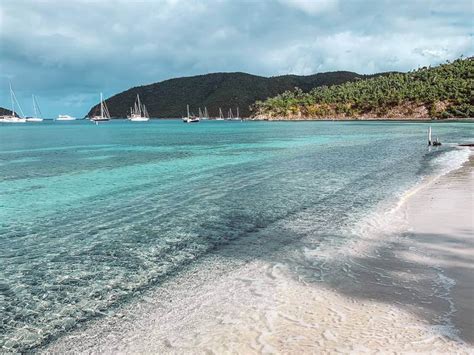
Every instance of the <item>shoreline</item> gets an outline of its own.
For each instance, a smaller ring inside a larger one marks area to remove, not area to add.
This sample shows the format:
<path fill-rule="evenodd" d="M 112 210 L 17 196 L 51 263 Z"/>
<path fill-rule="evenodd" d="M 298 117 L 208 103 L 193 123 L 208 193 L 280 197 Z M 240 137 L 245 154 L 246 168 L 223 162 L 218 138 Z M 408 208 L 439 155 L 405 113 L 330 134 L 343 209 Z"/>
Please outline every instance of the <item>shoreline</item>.
<path fill-rule="evenodd" d="M 469 206 L 459 200 L 472 185 L 474 158 L 471 153 L 470 160 L 461 167 L 428 183 L 407 198 L 396 217 L 399 223 L 396 230 L 387 231 L 386 220 L 380 226 L 380 235 L 362 241 L 348 254 L 346 248 L 325 255 L 324 250 L 305 251 L 295 256 L 290 249 L 267 260 L 258 260 L 251 256 L 230 266 L 228 257 L 215 255 L 200 263 L 201 270 L 192 266 L 180 276 L 139 297 L 139 301 L 124 306 L 113 315 L 88 323 L 83 330 L 76 330 L 47 345 L 42 351 L 64 352 L 69 351 L 189 353 L 210 351 L 251 353 L 274 352 L 353 351 L 357 352 L 404 351 L 472 352 L 473 325 L 469 321 L 473 306 L 468 296 L 472 290 L 472 263 L 465 261 L 462 271 L 451 263 L 464 253 L 466 235 L 452 235 L 451 223 L 457 221 L 458 213 L 447 213 L 451 220 L 443 225 L 446 240 L 441 241 L 434 235 L 429 236 L 438 226 L 432 219 L 444 210 L 439 207 L 454 190 L 456 199 L 449 206 L 456 206 L 458 212 L 469 213 Z M 304 263 L 291 266 L 285 261 L 304 259 Z M 450 238 L 457 238 L 460 248 L 452 248 Z M 464 215 L 462 222 L 472 229 L 472 221 L 466 220 Z"/>

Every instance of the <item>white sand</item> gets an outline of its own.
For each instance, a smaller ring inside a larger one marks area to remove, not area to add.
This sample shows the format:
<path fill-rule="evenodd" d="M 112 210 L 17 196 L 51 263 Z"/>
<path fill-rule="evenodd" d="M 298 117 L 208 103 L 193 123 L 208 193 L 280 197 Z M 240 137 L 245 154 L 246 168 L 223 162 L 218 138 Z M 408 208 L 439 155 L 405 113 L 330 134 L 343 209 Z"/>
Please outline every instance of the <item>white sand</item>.
<path fill-rule="evenodd" d="M 170 282 L 145 296 L 141 302 L 125 307 L 118 315 L 101 319 L 60 339 L 49 347 L 47 351 L 78 351 L 116 353 L 333 353 L 339 351 L 344 353 L 409 352 L 473 353 L 473 269 L 473 161 L 461 169 L 435 181 L 411 195 L 397 211 L 365 226 L 373 231 L 370 236 L 337 251 L 319 249 L 296 252 L 288 257 L 291 263 L 286 260 L 245 260 L 231 271 L 226 271 L 226 260 L 213 259 L 214 268 L 208 274 L 189 272 L 175 282 Z"/>

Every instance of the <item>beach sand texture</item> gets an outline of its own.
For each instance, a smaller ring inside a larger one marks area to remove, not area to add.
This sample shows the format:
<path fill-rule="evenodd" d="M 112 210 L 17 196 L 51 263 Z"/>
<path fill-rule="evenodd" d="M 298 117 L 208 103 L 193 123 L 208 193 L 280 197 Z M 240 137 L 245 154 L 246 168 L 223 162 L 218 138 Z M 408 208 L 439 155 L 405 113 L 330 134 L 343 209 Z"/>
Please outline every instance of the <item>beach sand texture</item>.
<path fill-rule="evenodd" d="M 166 284 L 143 297 L 142 301 L 125 308 L 114 316 L 99 320 L 91 325 L 63 337 L 49 347 L 47 351 L 87 351 L 111 353 L 328 353 L 427 352 L 450 353 L 474 353 L 473 324 L 473 259 L 474 162 L 472 158 L 462 168 L 427 182 L 410 193 L 390 212 L 360 223 L 360 231 L 370 230 L 367 236 L 337 250 L 320 248 L 308 249 L 280 256 L 268 261 L 248 259 L 229 272 L 217 256 L 211 263 L 215 266 L 206 274 L 191 270 L 177 280 Z"/>

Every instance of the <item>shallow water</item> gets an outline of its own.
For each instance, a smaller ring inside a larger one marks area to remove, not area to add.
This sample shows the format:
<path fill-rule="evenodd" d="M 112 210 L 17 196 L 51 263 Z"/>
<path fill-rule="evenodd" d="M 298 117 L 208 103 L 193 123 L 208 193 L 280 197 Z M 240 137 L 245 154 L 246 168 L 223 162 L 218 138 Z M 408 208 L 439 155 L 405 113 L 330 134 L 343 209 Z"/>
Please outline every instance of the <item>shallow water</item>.
<path fill-rule="evenodd" d="M 161 281 L 205 255 L 231 243 L 237 248 L 251 235 L 258 235 L 261 245 L 276 245 L 311 236 L 312 242 L 336 245 L 354 237 L 353 230 L 359 221 L 382 202 L 395 199 L 425 176 L 458 166 L 467 157 L 463 151 L 447 144 L 438 149 L 428 150 L 426 146 L 427 123 L 362 122 L 204 122 L 197 125 L 187 125 L 175 120 L 161 121 L 140 124 L 118 121 L 95 126 L 87 122 L 53 123 L 0 126 L 0 308 L 0 346 L 4 349 L 27 350 L 41 345 L 84 320 L 109 312 L 110 307 Z M 432 124 L 435 133 L 446 143 L 472 140 L 474 133 L 473 125 L 465 123 Z"/>

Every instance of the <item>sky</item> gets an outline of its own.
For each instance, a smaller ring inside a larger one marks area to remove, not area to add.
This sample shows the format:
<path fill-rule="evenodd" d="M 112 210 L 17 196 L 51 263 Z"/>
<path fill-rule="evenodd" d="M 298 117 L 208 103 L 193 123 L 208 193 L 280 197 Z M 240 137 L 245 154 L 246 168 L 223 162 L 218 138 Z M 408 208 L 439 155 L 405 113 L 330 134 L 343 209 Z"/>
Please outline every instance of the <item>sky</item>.
<path fill-rule="evenodd" d="M 10 108 L 8 84 L 10 80 L 26 116 L 32 114 L 31 94 L 36 95 L 44 116 L 51 118 L 63 113 L 83 117 L 98 100 L 100 91 L 107 97 L 132 87 L 177 77 L 219 72 L 246 72 L 267 77 L 291 73 L 304 75 L 327 71 L 346 70 L 365 74 L 387 71 L 406 71 L 474 54 L 473 0 L 250 0 L 157 0 L 153 1 L 97 0 L 90 1 L 0 0 L 0 106 Z"/>

